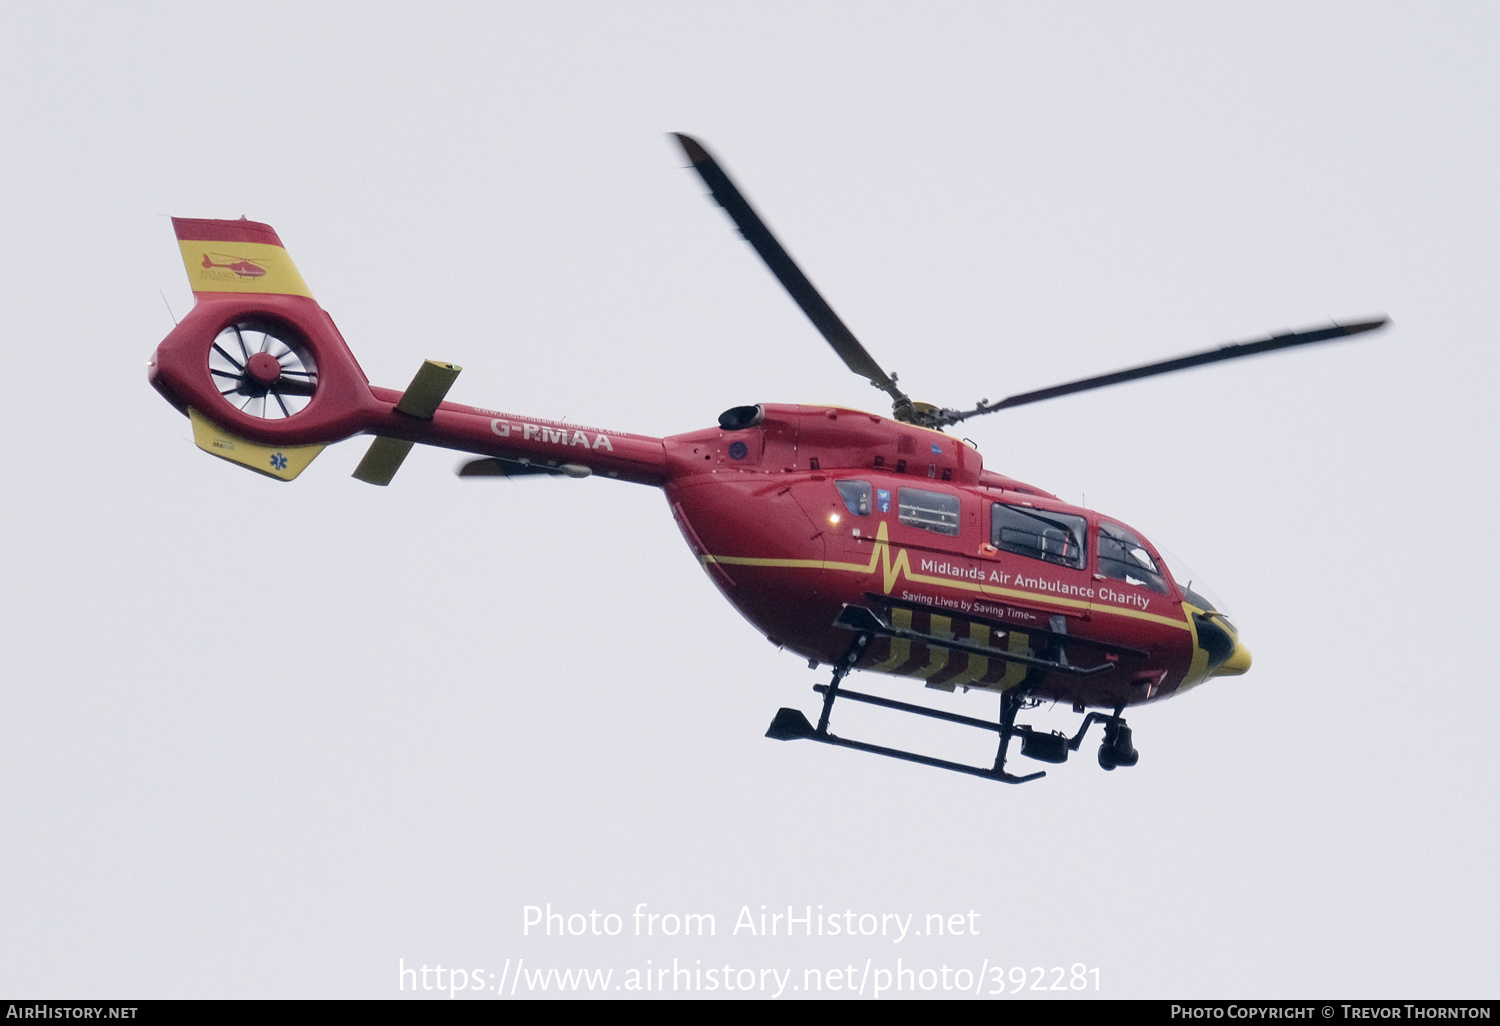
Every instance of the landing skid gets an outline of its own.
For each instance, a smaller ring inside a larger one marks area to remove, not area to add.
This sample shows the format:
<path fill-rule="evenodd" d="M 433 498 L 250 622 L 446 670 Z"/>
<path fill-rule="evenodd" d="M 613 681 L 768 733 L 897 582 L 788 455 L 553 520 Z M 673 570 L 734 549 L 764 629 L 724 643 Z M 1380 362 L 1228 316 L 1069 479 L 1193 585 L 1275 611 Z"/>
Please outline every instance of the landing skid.
<path fill-rule="evenodd" d="M 1139 756 L 1131 744 L 1131 731 L 1122 717 L 1123 705 L 1111 715 L 1095 712 L 1086 715 L 1077 733 L 1072 736 L 1038 731 L 1027 725 L 1014 723 L 1016 715 L 1026 704 L 1032 685 L 1026 681 L 1002 693 L 999 722 L 991 722 L 901 701 L 840 689 L 841 683 L 875 633 L 861 631 L 835 669 L 830 683 L 813 687 L 824 698 L 818 724 L 815 728 L 800 710 L 782 706 L 778 711 L 764 736 L 778 740 L 805 739 L 1017 785 L 1046 776 L 1045 770 L 1023 775 L 1011 774 L 1005 767 L 1011 737 L 1021 737 L 1023 756 L 1050 763 L 1065 763 L 1069 753 L 1078 750 L 1090 726 L 1097 722 L 1104 725 L 1104 740 L 1099 753 L 1100 765 L 1107 770 L 1136 764 Z M 834 703 L 839 697 L 897 711 L 970 726 L 999 733 L 999 745 L 993 767 L 983 768 L 851 739 L 832 734 L 828 728 Z"/>
<path fill-rule="evenodd" d="M 912 713 L 1002 732 L 1002 746 L 994 767 L 984 768 L 841 737 L 827 731 L 815 729 L 800 710 L 787 707 L 779 709 L 765 736 L 779 740 L 805 739 L 1013 784 L 1019 784 L 1045 776 L 1045 770 L 1018 776 L 1004 769 L 1004 749 L 1007 736 L 999 724 L 852 691 L 839 691 L 836 696 Z M 814 689 L 827 695 L 832 694 L 834 689 L 825 685 L 819 685 Z"/>

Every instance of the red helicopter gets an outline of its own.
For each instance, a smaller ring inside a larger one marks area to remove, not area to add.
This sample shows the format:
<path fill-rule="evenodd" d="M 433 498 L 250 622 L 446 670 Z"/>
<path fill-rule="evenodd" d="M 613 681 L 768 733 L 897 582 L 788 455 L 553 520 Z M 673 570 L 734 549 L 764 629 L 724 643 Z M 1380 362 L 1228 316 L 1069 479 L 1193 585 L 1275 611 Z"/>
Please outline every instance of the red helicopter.
<path fill-rule="evenodd" d="M 845 407 L 761 404 L 730 408 L 709 428 L 661 439 L 445 402 L 459 366 L 427 360 L 404 391 L 371 386 L 330 317 L 316 302 L 271 227 L 246 220 L 172 219 L 196 300 L 193 310 L 159 345 L 148 369 L 152 385 L 191 420 L 195 441 L 205 451 L 281 481 L 297 477 L 326 445 L 361 433 L 376 436 L 353 475 L 371 484 L 388 485 L 415 442 L 473 453 L 461 476 L 600 476 L 661 488 L 684 537 L 721 593 L 770 641 L 832 671 L 815 726 L 799 709 L 780 708 L 765 735 L 780 740 L 807 739 L 1017 784 L 1046 774 L 1013 774 L 1005 767 L 1013 738 L 1026 758 L 1062 764 L 1096 722 L 1103 730 L 1097 761 L 1107 770 L 1138 763 L 1124 708 L 1176 695 L 1214 677 L 1243 674 L 1252 662 L 1236 628 L 1201 583 L 1126 524 L 984 467 L 978 450 L 943 431 L 969 418 L 1056 397 L 1226 360 L 1345 337 L 1385 326 L 1384 317 L 1229 345 L 955 410 L 912 400 L 874 360 L 811 284 L 715 160 L 688 135 L 675 138 L 716 201 L 849 368 L 892 397 L 889 417 Z M 998 748 L 993 766 L 972 766 L 841 737 L 828 729 L 837 698 L 997 732 Z M 944 691 L 983 689 L 1001 694 L 996 722 L 842 688 L 854 669 L 912 678 Z M 1086 717 L 1072 736 L 1017 724 L 1017 713 L 1046 700 L 1068 702 Z"/>

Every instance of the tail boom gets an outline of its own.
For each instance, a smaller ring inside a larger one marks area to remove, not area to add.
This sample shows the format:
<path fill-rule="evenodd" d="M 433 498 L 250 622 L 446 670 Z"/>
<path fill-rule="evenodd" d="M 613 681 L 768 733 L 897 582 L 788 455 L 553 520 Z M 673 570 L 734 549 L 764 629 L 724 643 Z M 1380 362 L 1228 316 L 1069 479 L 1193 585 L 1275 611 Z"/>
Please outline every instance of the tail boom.
<path fill-rule="evenodd" d="M 429 422 L 409 417 L 395 409 L 403 393 L 378 386 L 370 390 L 382 407 L 382 413 L 365 429 L 368 433 L 485 456 L 554 467 L 566 464 L 587 466 L 594 474 L 625 481 L 659 486 L 669 477 L 663 439 L 479 408 L 448 402 L 441 403 Z"/>
<path fill-rule="evenodd" d="M 438 401 L 459 368 L 431 362 L 406 391 L 371 386 L 331 318 L 311 295 L 274 231 L 258 221 L 172 220 L 196 299 L 194 308 L 160 344 L 149 364 L 148 379 L 170 403 L 193 419 L 195 439 L 204 450 L 284 481 L 296 476 L 321 446 L 364 433 L 392 440 L 387 450 L 405 441 L 548 467 L 587 467 L 593 474 L 656 486 L 667 478 L 664 440 Z M 248 346 L 244 336 L 256 332 L 265 340 Z"/>

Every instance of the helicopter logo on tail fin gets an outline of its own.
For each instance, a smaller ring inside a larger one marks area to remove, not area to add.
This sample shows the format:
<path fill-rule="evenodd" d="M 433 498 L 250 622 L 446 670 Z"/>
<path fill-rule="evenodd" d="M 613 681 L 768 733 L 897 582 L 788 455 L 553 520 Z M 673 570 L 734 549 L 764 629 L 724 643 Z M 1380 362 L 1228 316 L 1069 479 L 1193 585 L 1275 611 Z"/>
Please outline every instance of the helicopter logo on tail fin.
<path fill-rule="evenodd" d="M 203 269 L 224 268 L 243 278 L 258 278 L 263 276 L 267 273 L 265 268 L 247 259 L 230 254 L 204 253 L 202 260 Z M 225 262 L 216 262 L 213 257 L 219 257 Z"/>

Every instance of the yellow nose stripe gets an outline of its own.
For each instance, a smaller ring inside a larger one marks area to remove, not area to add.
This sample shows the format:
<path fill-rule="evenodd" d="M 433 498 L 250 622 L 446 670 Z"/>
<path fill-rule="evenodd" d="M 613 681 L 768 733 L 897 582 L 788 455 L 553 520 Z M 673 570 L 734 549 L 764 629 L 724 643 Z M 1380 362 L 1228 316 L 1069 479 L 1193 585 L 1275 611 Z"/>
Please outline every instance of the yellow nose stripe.
<path fill-rule="evenodd" d="M 1246 646 L 1237 642 L 1229 658 L 1213 670 L 1210 676 L 1237 676 L 1245 673 L 1250 669 L 1252 661 L 1251 654 Z"/>

